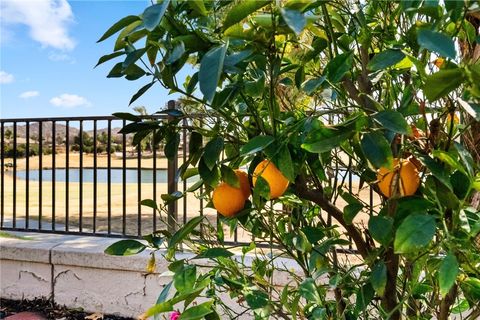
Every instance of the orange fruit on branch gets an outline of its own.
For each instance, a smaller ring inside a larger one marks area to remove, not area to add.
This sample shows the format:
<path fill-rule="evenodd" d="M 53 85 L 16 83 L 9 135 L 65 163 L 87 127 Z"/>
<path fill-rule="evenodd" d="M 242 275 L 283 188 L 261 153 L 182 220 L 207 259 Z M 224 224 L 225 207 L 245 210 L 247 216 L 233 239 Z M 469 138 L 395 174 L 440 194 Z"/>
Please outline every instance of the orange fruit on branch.
<path fill-rule="evenodd" d="M 237 188 L 230 185 L 225 182 L 222 182 L 214 189 L 212 197 L 212 201 L 215 208 L 220 214 L 226 217 L 233 217 L 244 208 L 245 203 L 246 199 L 244 192 L 241 188 Z"/>
<path fill-rule="evenodd" d="M 255 169 L 253 175 L 253 183 L 254 187 L 258 176 L 261 176 L 269 184 L 270 190 L 270 199 L 274 199 L 279 197 L 284 194 L 289 184 L 288 180 L 272 162 L 266 159 L 259 163 Z"/>
<path fill-rule="evenodd" d="M 406 196 L 413 195 L 420 185 L 420 179 L 418 170 L 414 163 L 407 159 L 394 159 L 394 166 L 393 170 L 382 167 L 379 169 L 377 174 L 378 186 L 383 195 L 389 198 L 394 195 Z"/>

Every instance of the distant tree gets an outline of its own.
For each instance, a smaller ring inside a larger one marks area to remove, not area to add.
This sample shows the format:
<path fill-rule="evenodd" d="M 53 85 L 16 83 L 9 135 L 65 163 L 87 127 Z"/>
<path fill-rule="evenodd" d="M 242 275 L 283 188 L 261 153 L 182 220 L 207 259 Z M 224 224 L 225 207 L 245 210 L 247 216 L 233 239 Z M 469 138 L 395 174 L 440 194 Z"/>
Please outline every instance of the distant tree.
<path fill-rule="evenodd" d="M 99 142 L 104 145 L 107 145 L 108 143 L 108 136 L 106 132 L 101 132 L 99 136 L 97 138 L 98 142 Z"/>
<path fill-rule="evenodd" d="M 11 140 L 13 136 L 13 132 L 9 129 L 6 129 L 4 135 L 6 140 L 9 141 Z"/>
<path fill-rule="evenodd" d="M 78 135 L 74 137 L 74 143 L 72 147 L 72 150 L 76 151 L 80 151 L 80 145 L 82 145 L 82 151 L 88 153 L 92 153 L 93 151 L 93 140 L 91 136 L 87 133 L 83 132 L 81 137 L 79 133 Z"/>

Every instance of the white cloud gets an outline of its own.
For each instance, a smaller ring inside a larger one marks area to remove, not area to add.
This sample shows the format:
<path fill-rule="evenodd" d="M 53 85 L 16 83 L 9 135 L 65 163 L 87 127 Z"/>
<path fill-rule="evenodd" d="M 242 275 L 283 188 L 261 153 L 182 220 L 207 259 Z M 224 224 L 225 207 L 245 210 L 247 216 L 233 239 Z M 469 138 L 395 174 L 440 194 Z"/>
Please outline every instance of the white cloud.
<path fill-rule="evenodd" d="M 73 108 L 81 106 L 85 106 L 87 107 L 91 105 L 91 104 L 86 98 L 79 96 L 75 94 L 69 94 L 65 93 L 53 98 L 50 101 L 51 104 L 58 107 L 71 108 Z"/>
<path fill-rule="evenodd" d="M 68 26 L 73 20 L 73 14 L 70 6 L 66 0 L 2 0 L 0 3 L 0 15 L 2 34 L 8 34 L 9 31 L 4 30 L 8 25 L 21 24 L 28 26 L 31 38 L 40 43 L 45 47 L 50 47 L 61 50 L 72 50 L 75 46 L 75 42 L 68 33 Z"/>
<path fill-rule="evenodd" d="M 39 95 L 39 92 L 37 91 L 26 91 L 22 93 L 18 96 L 23 99 L 27 99 L 35 97 Z"/>
<path fill-rule="evenodd" d="M 0 84 L 4 84 L 13 82 L 14 81 L 14 77 L 13 75 L 8 73 L 4 71 L 0 71 Z"/>
<path fill-rule="evenodd" d="M 48 58 L 52 61 L 59 62 L 57 61 L 69 62 L 72 64 L 76 62 L 76 61 L 74 58 L 67 54 L 62 52 L 53 52 L 53 51 L 49 53 Z"/>

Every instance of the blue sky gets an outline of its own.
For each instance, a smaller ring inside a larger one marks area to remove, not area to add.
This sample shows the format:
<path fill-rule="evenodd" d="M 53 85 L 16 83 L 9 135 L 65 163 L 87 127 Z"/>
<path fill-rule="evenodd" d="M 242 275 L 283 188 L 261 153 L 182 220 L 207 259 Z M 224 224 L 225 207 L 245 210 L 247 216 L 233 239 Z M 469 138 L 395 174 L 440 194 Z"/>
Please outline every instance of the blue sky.
<path fill-rule="evenodd" d="M 146 77 L 135 81 L 129 81 L 122 78 L 105 78 L 114 64 L 113 60 L 93 69 L 100 56 L 112 52 L 114 37 L 99 44 L 95 43 L 110 26 L 124 16 L 132 14 L 141 14 L 150 2 L 141 0 L 133 1 L 104 1 L 28 0 L 1 0 L 0 9 L 0 112 L 0 118 L 108 115 L 118 111 L 132 111 L 128 104 L 131 96 L 141 87 L 149 81 Z M 151 114 L 164 107 L 167 101 L 176 96 L 168 96 L 168 92 L 157 84 L 131 106 L 144 105 Z"/>

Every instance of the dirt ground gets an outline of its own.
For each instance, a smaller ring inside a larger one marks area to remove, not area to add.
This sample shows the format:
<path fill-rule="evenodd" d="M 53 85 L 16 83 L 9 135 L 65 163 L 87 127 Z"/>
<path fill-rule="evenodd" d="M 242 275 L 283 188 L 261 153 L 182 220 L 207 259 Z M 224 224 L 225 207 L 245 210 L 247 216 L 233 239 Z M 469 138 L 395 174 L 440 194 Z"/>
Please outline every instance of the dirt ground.
<path fill-rule="evenodd" d="M 78 168 L 80 165 L 80 157 L 78 152 L 70 152 L 68 159 L 70 168 Z M 55 156 L 55 168 L 65 168 L 67 157 L 65 153 L 57 153 Z M 97 154 L 97 166 L 100 168 L 107 168 L 108 162 L 108 154 Z M 53 155 L 42 155 L 42 168 L 52 168 L 53 164 Z M 91 154 L 83 154 L 83 167 L 93 167 L 94 163 L 94 156 Z M 38 156 L 33 156 L 29 158 L 29 169 L 39 169 L 40 160 Z M 123 159 L 119 158 L 112 154 L 111 157 L 111 167 L 123 167 Z M 168 162 L 166 158 L 161 157 L 157 157 L 156 162 L 157 169 L 166 169 Z M 153 168 L 154 158 L 142 158 L 141 163 L 142 168 Z M 126 168 L 137 168 L 138 162 L 137 158 L 126 158 Z M 26 170 L 26 158 L 21 158 L 16 160 L 17 170 Z M 13 158 L 5 158 L 5 164 L 13 164 Z M 182 158 L 180 155 L 179 160 L 179 166 L 182 162 Z"/>

